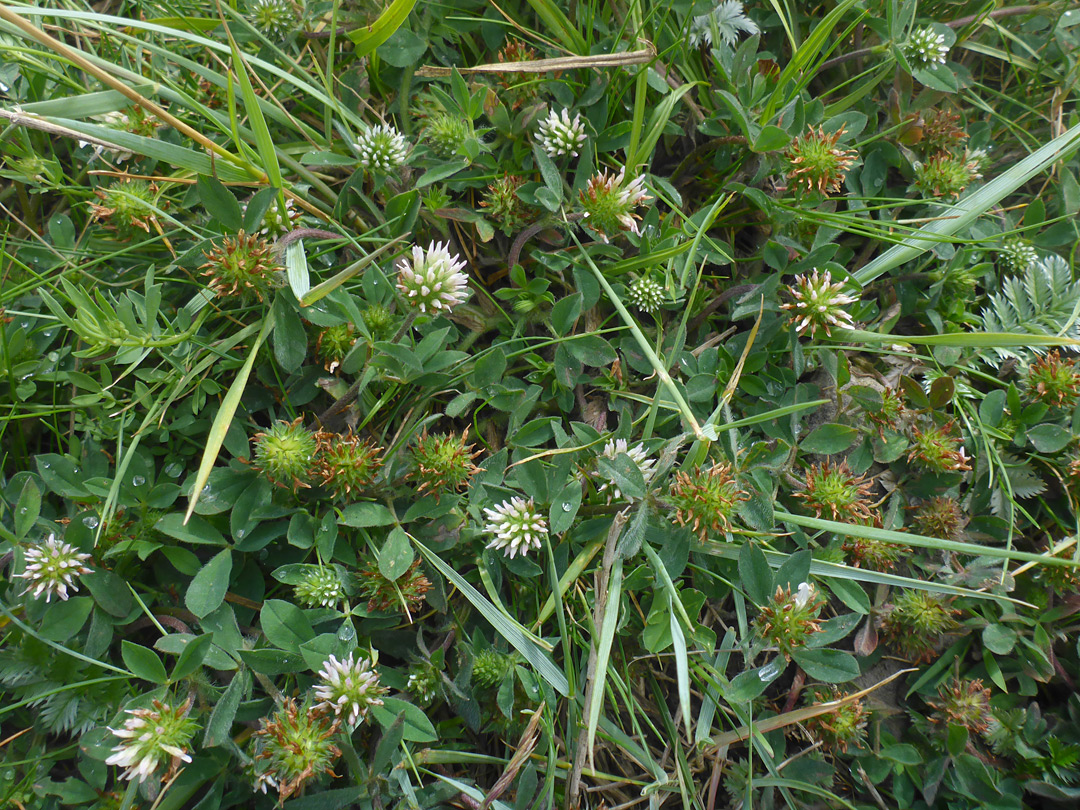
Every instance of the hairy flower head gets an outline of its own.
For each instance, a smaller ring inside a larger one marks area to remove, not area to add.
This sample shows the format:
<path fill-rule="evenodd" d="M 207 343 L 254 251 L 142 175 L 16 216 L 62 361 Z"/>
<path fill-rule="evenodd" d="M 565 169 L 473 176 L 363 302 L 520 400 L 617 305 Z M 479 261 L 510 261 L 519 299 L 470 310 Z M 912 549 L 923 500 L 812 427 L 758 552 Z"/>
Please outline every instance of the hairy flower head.
<path fill-rule="evenodd" d="M 638 232 L 637 222 L 640 218 L 633 210 L 651 199 L 644 187 L 644 177 L 640 175 L 626 184 L 624 167 L 616 176 L 603 170 L 592 177 L 584 190 L 580 192 L 580 201 L 588 226 L 598 233 L 605 242 L 622 231 Z"/>
<path fill-rule="evenodd" d="M 464 302 L 467 297 L 468 276 L 461 272 L 467 263 L 449 252 L 449 244 L 431 242 L 426 251 L 417 245 L 412 246 L 411 257 L 404 257 L 398 261 L 398 288 L 410 306 L 416 307 L 421 313 L 451 311 L 453 307 Z"/>
<path fill-rule="evenodd" d="M 841 292 L 844 287 L 843 282 L 832 283 L 830 271 L 820 272 L 816 268 L 811 275 L 797 275 L 794 284 L 788 290 L 794 301 L 782 304 L 780 308 L 790 312 L 798 334 L 803 335 L 808 329 L 811 337 L 815 337 L 818 327 L 822 327 L 826 335 L 831 335 L 830 327 L 853 328 L 854 324 L 852 316 L 843 308 L 858 301 L 857 297 Z"/>
<path fill-rule="evenodd" d="M 378 126 L 364 128 L 354 146 L 359 155 L 359 163 L 363 168 L 391 171 L 405 163 L 408 155 L 409 144 L 404 137 L 394 126 L 385 123 Z"/>
<path fill-rule="evenodd" d="M 488 521 L 483 531 L 493 537 L 486 547 L 502 550 L 505 555 L 512 559 L 518 554 L 525 555 L 532 549 L 540 550 L 542 540 L 548 533 L 547 523 L 537 510 L 532 499 L 527 501 L 520 497 L 514 497 L 491 508 L 485 508 L 484 513 Z"/>
<path fill-rule="evenodd" d="M 829 135 L 823 130 L 810 127 L 808 131 L 794 140 L 785 153 L 788 163 L 787 178 L 797 184 L 805 183 L 807 191 L 816 190 L 824 195 L 839 192 L 846 173 L 850 169 L 858 155 L 856 151 L 837 147 L 837 142 L 845 131 L 844 126 Z"/>
<path fill-rule="evenodd" d="M 68 589 L 79 591 L 74 579 L 80 576 L 91 573 L 92 569 L 85 563 L 91 559 L 91 554 L 79 552 L 72 546 L 57 538 L 55 534 L 49 534 L 47 538 L 38 546 L 28 548 L 24 553 L 25 569 L 14 577 L 27 580 L 27 586 L 22 595 L 31 594 L 35 599 L 44 594 L 48 603 L 54 595 L 62 601 L 69 599 Z"/>
<path fill-rule="evenodd" d="M 187 751 L 198 724 L 186 715 L 191 705 L 190 698 L 182 704 L 175 706 L 155 700 L 151 709 L 125 710 L 130 716 L 119 729 L 109 729 L 121 742 L 111 750 L 115 753 L 106 758 L 106 764 L 125 768 L 122 778 L 130 781 L 136 779 L 143 783 L 162 766 L 168 766 L 161 780 L 166 781 L 178 770 L 181 762 L 189 763 L 193 760 Z"/>
<path fill-rule="evenodd" d="M 564 155 L 577 156 L 584 145 L 587 138 L 584 125 L 578 112 L 571 118 L 568 110 L 564 108 L 561 113 L 556 113 L 553 108 L 539 126 L 538 141 L 545 152 L 551 157 L 559 157 Z"/>
<path fill-rule="evenodd" d="M 374 671 L 372 662 L 362 658 L 355 659 L 352 652 L 341 661 L 331 654 L 319 672 L 319 683 L 315 686 L 316 708 L 332 711 L 340 717 L 347 716 L 348 725 L 354 726 L 367 715 L 369 708 L 374 705 L 382 705 L 381 696 L 389 690 L 380 684 L 378 674 Z"/>

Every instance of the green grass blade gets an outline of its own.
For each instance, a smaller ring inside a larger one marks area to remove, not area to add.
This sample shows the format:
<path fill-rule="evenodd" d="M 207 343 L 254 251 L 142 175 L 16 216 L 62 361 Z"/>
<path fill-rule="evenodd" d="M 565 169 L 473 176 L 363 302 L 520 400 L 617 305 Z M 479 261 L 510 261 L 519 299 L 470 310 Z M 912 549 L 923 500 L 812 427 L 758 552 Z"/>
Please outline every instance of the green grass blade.
<path fill-rule="evenodd" d="M 355 58 L 359 59 L 368 55 L 385 42 L 402 26 L 416 4 L 416 0 L 394 0 L 372 24 L 348 32 L 348 36 L 354 43 L 356 52 Z"/>
<path fill-rule="evenodd" d="M 441 558 L 414 538 L 413 542 L 427 560 L 460 591 L 487 620 L 499 634 L 529 661 L 541 677 L 563 696 L 569 696 L 569 684 L 564 674 L 530 638 L 526 629 L 499 611 L 491 602 L 456 571 L 445 563 Z"/>
<path fill-rule="evenodd" d="M 589 753 L 591 762 L 595 739 L 604 699 L 610 654 L 620 614 L 621 592 L 623 577 L 623 559 L 619 554 L 613 563 L 610 578 L 606 606 L 597 646 L 596 664 L 590 689 L 590 696 L 586 717 L 586 748 Z"/>
<path fill-rule="evenodd" d="M 966 333 L 962 332 L 928 335 L 898 335 L 877 333 L 861 330 L 836 330 L 835 335 L 838 340 L 848 340 L 854 342 L 901 344 L 905 343 L 919 345 L 979 348 L 1039 346 L 1080 346 L 1080 340 L 1052 335 L 980 332 L 976 333 Z"/>
<path fill-rule="evenodd" d="M 268 312 L 264 319 L 259 333 L 249 350 L 248 355 L 228 392 L 222 402 L 207 436 L 206 444 L 189 498 L 189 504 L 184 517 L 185 525 L 191 516 L 213 468 L 244 391 L 259 350 L 272 329 L 274 322 L 273 314 Z"/>
<path fill-rule="evenodd" d="M 278 189 L 282 189 L 282 176 L 273 137 L 270 132 L 248 73 L 248 66 L 227 27 L 231 47 L 234 69 L 238 78 L 244 100 L 244 107 L 249 119 L 249 126 L 253 132 L 260 157 L 271 186 Z"/>

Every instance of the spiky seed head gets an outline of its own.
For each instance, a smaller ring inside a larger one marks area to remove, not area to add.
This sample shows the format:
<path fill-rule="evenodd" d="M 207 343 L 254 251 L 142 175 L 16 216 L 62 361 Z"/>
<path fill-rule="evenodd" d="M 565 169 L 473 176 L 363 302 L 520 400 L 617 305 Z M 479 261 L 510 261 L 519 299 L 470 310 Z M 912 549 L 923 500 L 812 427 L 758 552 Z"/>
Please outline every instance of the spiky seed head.
<path fill-rule="evenodd" d="M 945 42 L 945 35 L 928 26 L 919 28 L 913 31 L 906 43 L 902 46 L 904 54 L 913 67 L 918 68 L 922 67 L 935 68 L 939 65 L 944 65 L 950 48 Z"/>
<path fill-rule="evenodd" d="M 346 717 L 349 727 L 355 727 L 359 721 L 365 718 L 371 706 L 383 705 L 382 696 L 389 690 L 381 685 L 372 661 L 362 658 L 353 659 L 355 654 L 351 653 L 340 661 L 333 655 L 329 656 L 319 673 L 319 681 L 315 687 L 316 708 L 331 711 L 339 717 Z"/>
<path fill-rule="evenodd" d="M 495 179 L 488 187 L 480 204 L 486 210 L 486 214 L 508 235 L 514 233 L 533 218 L 527 206 L 517 195 L 517 191 L 524 183 L 524 178 L 516 175 L 505 174 Z"/>
<path fill-rule="evenodd" d="M 345 598 L 345 589 L 337 570 L 332 567 L 319 567 L 313 569 L 309 569 L 302 579 L 295 587 L 295 596 L 300 603 L 308 607 L 319 607 L 332 608 Z"/>
<path fill-rule="evenodd" d="M 297 13 L 289 0 L 252 0 L 249 6 L 248 17 L 249 22 L 269 39 L 279 41 L 285 39 L 296 26 L 298 21 Z"/>
<path fill-rule="evenodd" d="M 461 271 L 467 263 L 449 252 L 449 243 L 439 243 L 431 242 L 426 251 L 418 245 L 413 246 L 410 256 L 404 257 L 398 261 L 398 288 L 409 305 L 418 309 L 422 313 L 448 313 L 456 306 L 464 302 L 468 295 L 468 277 Z"/>
<path fill-rule="evenodd" d="M 472 450 L 475 445 L 467 444 L 468 428 L 459 436 L 454 433 L 428 435 L 426 431 L 419 438 L 412 452 L 413 470 L 409 476 L 420 483 L 417 491 L 434 493 L 436 497 L 445 492 L 456 492 L 466 487 L 470 478 L 480 469 L 472 462 L 481 452 Z"/>
<path fill-rule="evenodd" d="M 924 162 L 913 164 L 915 175 L 914 188 L 924 194 L 929 194 L 936 198 L 949 197 L 957 198 L 973 181 L 982 177 L 977 162 L 964 156 L 958 156 L 948 153 L 942 152 L 934 155 Z"/>
<path fill-rule="evenodd" d="M 909 547 L 876 539 L 857 537 L 846 537 L 841 548 L 849 565 L 853 567 L 882 572 L 888 572 L 894 569 L 898 561 L 910 555 L 911 551 Z M 880 520 L 875 514 L 873 522 L 867 525 L 880 526 Z"/>
<path fill-rule="evenodd" d="M 883 635 L 898 651 L 901 655 L 915 663 L 932 660 L 935 649 L 945 635 L 958 627 L 955 617 L 960 612 L 951 607 L 949 599 L 939 594 L 918 590 L 903 590 L 879 614 L 877 621 Z"/>
<path fill-rule="evenodd" d="M 575 113 L 572 119 L 568 110 L 564 108 L 559 114 L 553 108 L 539 126 L 538 140 L 542 148 L 549 156 L 554 158 L 566 155 L 577 156 L 587 140 L 584 123 L 579 113 Z"/>
<path fill-rule="evenodd" d="M 280 420 L 268 429 L 254 435 L 255 447 L 253 465 L 276 484 L 296 489 L 310 486 L 308 482 L 314 469 L 317 444 L 315 436 L 302 425 L 302 416 L 291 422 Z"/>
<path fill-rule="evenodd" d="M 342 362 L 352 348 L 356 341 L 355 330 L 351 322 L 327 327 L 319 333 L 316 343 L 316 353 L 327 372 L 333 373 L 339 368 Z"/>
<path fill-rule="evenodd" d="M 944 152 L 950 152 L 958 147 L 968 138 L 968 134 L 958 126 L 960 119 L 960 113 L 950 110 L 936 109 L 925 113 L 923 121 L 921 147 L 927 153 Z"/>
<path fill-rule="evenodd" d="M 866 728 L 868 723 L 869 715 L 861 699 L 837 706 L 830 712 L 809 718 L 805 722 L 805 726 L 811 737 L 816 741 L 820 741 L 825 750 L 847 753 L 850 748 L 862 748 L 867 740 Z M 817 707 L 827 704 L 838 704 L 849 696 L 848 692 L 843 692 L 835 686 L 817 687 L 809 690 L 807 705 Z"/>
<path fill-rule="evenodd" d="M 129 716 L 120 729 L 109 729 L 120 741 L 106 761 L 106 765 L 115 765 L 125 769 L 120 777 L 129 781 L 137 779 L 142 783 L 155 774 L 160 767 L 167 766 L 162 781 L 172 778 L 182 762 L 189 763 L 193 761 L 188 752 L 193 735 L 200 726 L 187 716 L 191 703 L 190 699 L 176 706 L 157 700 L 153 701 L 151 709 L 125 710 Z"/>
<path fill-rule="evenodd" d="M 1004 241 L 998 253 L 998 259 L 1004 264 L 1007 269 L 1017 273 L 1024 273 L 1034 268 L 1040 260 L 1039 253 L 1029 241 L 1020 237 L 1012 237 Z"/>
<path fill-rule="evenodd" d="M 207 286 L 219 296 L 235 296 L 245 299 L 255 299 L 261 302 L 268 298 L 271 290 L 278 285 L 274 274 L 282 269 L 274 253 L 273 246 L 267 239 L 241 231 L 234 237 L 226 237 L 220 245 L 203 254 L 207 261 L 199 269 L 208 277 Z"/>
<path fill-rule="evenodd" d="M 940 473 L 971 470 L 970 460 L 963 445 L 962 438 L 953 434 L 954 422 L 950 421 L 942 425 L 932 425 L 921 431 L 918 425 L 912 426 L 912 438 L 913 447 L 907 458 L 910 463 L 915 463 L 929 471 Z"/>
<path fill-rule="evenodd" d="M 378 126 L 366 128 L 360 135 L 355 147 L 359 155 L 359 162 L 362 167 L 386 172 L 394 170 L 406 162 L 408 155 L 409 145 L 405 138 L 394 126 L 385 123 Z"/>
<path fill-rule="evenodd" d="M 493 648 L 485 648 L 476 654 L 473 666 L 472 675 L 472 680 L 482 687 L 491 687 L 501 682 L 506 675 L 513 669 L 513 662 L 511 656 L 504 654 Z"/>
<path fill-rule="evenodd" d="M 822 327 L 826 335 L 831 336 L 830 327 L 853 328 L 854 322 L 851 315 L 843 308 L 858 301 L 856 297 L 842 292 L 844 286 L 843 282 L 832 283 L 830 271 L 820 272 L 816 267 L 811 274 L 796 276 L 795 283 L 787 289 L 794 301 L 782 304 L 780 308 L 790 312 L 798 334 L 803 336 L 809 329 L 810 337 L 815 337 L 817 329 Z"/>
<path fill-rule="evenodd" d="M 1052 408 L 1069 409 L 1073 407 L 1080 396 L 1080 371 L 1074 358 L 1062 358 L 1059 350 L 1054 350 L 1035 360 L 1028 367 L 1025 383 L 1025 390 L 1028 397 L 1035 402 L 1040 402 Z"/>
<path fill-rule="evenodd" d="M 102 222 L 120 236 L 129 236 L 136 228 L 148 233 L 158 207 L 156 185 L 146 180 L 121 178 L 113 181 L 107 187 L 94 189 L 99 202 L 89 204 L 92 218 Z"/>
<path fill-rule="evenodd" d="M 372 337 L 377 340 L 389 337 L 392 333 L 395 322 L 394 316 L 386 306 L 379 304 L 372 304 L 361 312 L 364 323 Z"/>
<path fill-rule="evenodd" d="M 991 690 L 983 685 L 981 679 L 968 679 L 954 678 L 951 683 L 940 687 L 938 693 L 939 699 L 926 702 L 936 710 L 930 717 L 931 722 L 947 725 L 956 725 L 961 726 L 974 733 L 982 733 L 988 729 L 991 717 L 990 706 Z"/>
<path fill-rule="evenodd" d="M 375 560 L 370 560 L 358 570 L 361 596 L 367 600 L 367 611 L 374 612 L 406 613 L 410 615 L 418 611 L 423 604 L 426 593 L 430 590 L 431 583 L 421 568 L 421 561 L 416 558 L 404 574 L 392 581 L 382 574 Z"/>
<path fill-rule="evenodd" d="M 261 728 L 253 734 L 253 751 L 256 768 L 256 789 L 265 791 L 266 786 L 275 787 L 282 803 L 294 794 L 302 792 L 310 782 L 325 774 L 334 777 L 333 764 L 341 753 L 333 741 L 340 729 L 340 720 L 325 708 L 313 707 L 306 702 L 299 706 L 293 698 L 286 698 L 284 704 L 270 717 L 261 719 Z"/>
<path fill-rule="evenodd" d="M 754 623 L 760 639 L 777 648 L 785 658 L 790 658 L 792 651 L 805 646 L 810 636 L 822 630 L 818 616 L 825 601 L 811 583 L 799 583 L 795 592 L 778 586 L 771 602 L 763 606 Z"/>
<path fill-rule="evenodd" d="M 14 575 L 27 581 L 27 586 L 21 595 L 31 594 L 36 599 L 42 595 L 46 596 L 46 602 L 50 602 L 52 597 L 56 596 L 62 601 L 66 601 L 69 597 L 68 589 L 77 593 L 76 578 L 93 572 L 85 563 L 91 559 L 91 554 L 80 552 L 73 546 L 61 540 L 54 534 L 49 534 L 41 544 L 27 549 L 24 553 L 25 566 L 23 571 Z"/>
<path fill-rule="evenodd" d="M 637 221 L 641 219 L 633 210 L 651 199 L 644 187 L 644 177 L 640 175 L 627 184 L 625 180 L 625 167 L 615 176 L 604 170 L 591 177 L 585 189 L 580 192 L 580 203 L 588 226 L 595 231 L 606 241 L 624 231 L 638 233 Z"/>
<path fill-rule="evenodd" d="M 457 154 L 459 150 L 472 133 L 471 123 L 463 117 L 444 112 L 435 115 L 429 120 L 424 136 L 427 143 L 436 156 L 445 159 L 450 158 Z"/>
<path fill-rule="evenodd" d="M 367 488 L 372 484 L 382 467 L 379 456 L 383 449 L 373 443 L 353 434 L 345 435 L 324 431 L 315 434 L 317 445 L 317 459 L 315 467 L 315 475 L 334 497 L 341 499 L 348 498 L 353 492 Z"/>
<path fill-rule="evenodd" d="M 805 471 L 805 489 L 794 494 L 805 501 L 808 506 L 814 509 L 816 518 L 827 512 L 828 519 L 857 523 L 865 525 L 873 522 L 874 515 L 870 500 L 873 485 L 863 476 L 855 476 L 845 460 L 835 463 L 827 460 L 819 464 L 811 464 Z"/>
<path fill-rule="evenodd" d="M 647 277 L 643 277 L 632 282 L 628 290 L 628 300 L 636 307 L 648 313 L 658 310 L 664 301 L 664 288 L 656 281 Z"/>
<path fill-rule="evenodd" d="M 807 191 L 815 190 L 824 195 L 839 192 L 847 171 L 851 168 L 858 156 L 857 150 L 838 148 L 836 143 L 846 130 L 842 127 L 829 135 L 822 129 L 809 128 L 808 132 L 797 137 L 789 146 L 785 154 L 788 164 L 787 178 L 797 185 L 805 183 Z"/>
<path fill-rule="evenodd" d="M 710 533 L 723 533 L 731 530 L 731 522 L 740 502 L 748 499 L 748 495 L 739 485 L 729 464 L 720 462 L 707 469 L 699 467 L 689 473 L 675 472 L 667 499 L 676 509 L 675 518 L 679 525 L 688 526 L 704 541 Z"/>
<path fill-rule="evenodd" d="M 922 535 L 954 541 L 961 540 L 963 531 L 968 522 L 967 516 L 956 499 L 948 496 L 936 496 L 918 505 L 914 518 L 915 526 Z"/>
<path fill-rule="evenodd" d="M 520 497 L 514 497 L 491 508 L 483 509 L 487 522 L 483 531 L 493 537 L 485 548 L 502 550 L 504 555 L 512 559 L 519 554 L 525 557 L 531 549 L 540 549 L 542 540 L 548 533 L 547 523 L 537 510 L 532 499 L 527 501 Z"/>

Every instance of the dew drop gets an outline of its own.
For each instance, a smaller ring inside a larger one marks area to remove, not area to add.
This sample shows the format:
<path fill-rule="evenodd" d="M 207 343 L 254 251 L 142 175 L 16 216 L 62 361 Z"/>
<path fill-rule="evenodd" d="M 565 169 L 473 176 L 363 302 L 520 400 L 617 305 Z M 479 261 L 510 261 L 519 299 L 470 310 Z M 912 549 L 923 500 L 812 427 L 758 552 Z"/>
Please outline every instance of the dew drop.
<path fill-rule="evenodd" d="M 166 466 L 164 469 L 166 475 L 172 478 L 176 478 L 180 476 L 183 471 L 183 465 L 179 462 L 175 462 Z"/>
<path fill-rule="evenodd" d="M 562 502 L 562 510 L 565 512 L 570 512 L 572 508 L 571 504 L 569 503 L 564 502 L 563 504 Z"/>
<path fill-rule="evenodd" d="M 236 530 L 235 535 L 238 540 L 242 538 L 246 535 L 246 531 L 244 528 L 240 528 Z"/>
<path fill-rule="evenodd" d="M 770 682 L 779 676 L 782 668 L 779 659 L 776 659 L 764 666 L 759 671 L 759 676 L 762 682 Z"/>
<path fill-rule="evenodd" d="M 146 478 L 141 475 L 135 475 L 132 479 L 133 486 L 138 487 L 143 486 L 146 482 Z"/>
<path fill-rule="evenodd" d="M 82 518 L 82 523 L 86 526 L 91 529 L 96 529 L 100 524 L 99 518 L 93 515 L 90 515 Z"/>

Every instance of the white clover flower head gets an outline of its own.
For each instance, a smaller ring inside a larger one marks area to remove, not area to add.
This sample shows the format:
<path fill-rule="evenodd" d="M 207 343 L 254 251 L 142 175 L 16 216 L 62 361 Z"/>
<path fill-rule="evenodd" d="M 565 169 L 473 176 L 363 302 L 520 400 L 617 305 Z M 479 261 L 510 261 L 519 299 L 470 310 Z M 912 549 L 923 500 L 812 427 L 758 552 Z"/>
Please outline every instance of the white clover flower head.
<path fill-rule="evenodd" d="M 410 305 L 418 308 L 421 313 L 449 311 L 467 299 L 468 276 L 461 272 L 467 263 L 449 252 L 449 243 L 437 244 L 432 241 L 425 252 L 420 246 L 413 246 L 410 259 L 404 256 L 398 263 L 398 288 Z"/>
<path fill-rule="evenodd" d="M 796 608 L 801 608 L 805 606 L 813 600 L 816 592 L 814 586 L 806 582 L 803 582 L 798 585 L 796 593 L 794 597 L 794 603 Z"/>
<path fill-rule="evenodd" d="M 933 68 L 940 64 L 945 64 L 949 48 L 945 43 L 945 35 L 928 26 L 917 29 L 913 32 L 903 47 L 904 55 L 917 67 L 926 67 Z"/>
<path fill-rule="evenodd" d="M 345 597 L 345 591 L 340 576 L 334 568 L 327 567 L 310 570 L 296 586 L 295 591 L 296 598 L 308 607 L 321 607 L 332 608 Z"/>
<path fill-rule="evenodd" d="M 577 156 L 587 140 L 584 123 L 577 112 L 571 120 L 568 110 L 564 108 L 560 114 L 551 109 L 548 116 L 539 124 L 539 141 L 541 146 L 550 157 L 557 157 L 565 155 Z"/>
<path fill-rule="evenodd" d="M 589 226 L 607 242 L 611 236 L 623 231 L 638 233 L 637 221 L 641 218 L 632 210 L 651 199 L 644 186 L 644 176 L 639 176 L 624 186 L 626 168 L 622 168 L 616 176 L 603 170 L 591 177 L 585 189 L 580 192 L 580 202 Z"/>
<path fill-rule="evenodd" d="M 297 15 L 289 0 L 253 0 L 249 5 L 248 18 L 252 25 L 269 38 L 281 40 L 285 38 L 297 22 Z"/>
<path fill-rule="evenodd" d="M 664 288 L 657 281 L 644 277 L 633 281 L 628 290 L 628 300 L 636 307 L 648 313 L 656 311 L 663 303 Z"/>
<path fill-rule="evenodd" d="M 527 555 L 530 549 L 540 549 L 542 538 L 548 534 L 547 523 L 535 508 L 534 501 L 515 496 L 493 508 L 487 508 L 483 510 L 488 522 L 483 529 L 485 533 L 493 535 L 493 539 L 485 547 L 503 550 L 504 555 L 512 559 L 519 553 L 523 556 Z"/>
<path fill-rule="evenodd" d="M 65 601 L 69 598 L 68 589 L 79 591 L 74 578 L 93 572 L 85 563 L 91 558 L 90 554 L 78 552 L 74 547 L 58 539 L 54 534 L 50 534 L 41 545 L 25 550 L 25 570 L 14 576 L 28 580 L 28 585 L 21 595 L 31 593 L 35 599 L 44 594 L 48 603 L 54 595 Z"/>
<path fill-rule="evenodd" d="M 112 749 L 114 753 L 106 759 L 106 764 L 125 768 L 122 778 L 130 781 L 136 779 L 143 782 L 155 773 L 160 766 L 169 765 L 163 779 L 167 779 L 175 772 L 181 762 L 189 763 L 193 760 L 187 751 L 198 725 L 186 715 L 191 704 L 189 700 L 175 707 L 155 700 L 152 709 L 127 710 L 127 714 L 131 715 L 120 729 L 109 729 L 121 742 Z"/>
<path fill-rule="evenodd" d="M 316 707 L 331 710 L 338 716 L 347 715 L 347 722 L 353 727 L 366 716 L 371 706 L 384 704 L 381 698 L 388 690 L 380 684 L 378 674 L 372 668 L 371 661 L 364 659 L 355 660 L 351 652 L 347 657 L 339 661 L 333 654 L 325 661 L 319 673 L 320 683 L 315 687 Z"/>
<path fill-rule="evenodd" d="M 999 255 L 1002 262 L 1015 272 L 1025 272 L 1033 268 L 1039 261 L 1039 255 L 1036 249 L 1024 239 L 1019 237 L 1013 237 L 1005 241 L 1000 249 Z"/>
<path fill-rule="evenodd" d="M 631 448 L 625 438 L 607 441 L 601 456 L 614 460 L 619 454 L 625 454 L 636 464 L 647 485 L 655 473 L 655 460 L 649 457 L 643 445 L 639 443 Z M 623 498 L 623 494 L 612 480 L 600 486 L 598 491 L 602 492 L 611 489 L 611 499 L 619 500 Z"/>
<path fill-rule="evenodd" d="M 385 123 L 379 126 L 366 128 L 360 135 L 355 147 L 360 156 L 359 162 L 364 168 L 386 171 L 394 170 L 405 163 L 408 155 L 409 145 L 403 135 L 392 125 Z"/>
<path fill-rule="evenodd" d="M 794 286 L 789 287 L 789 292 L 795 301 L 784 304 L 780 308 L 790 311 L 798 333 L 802 335 L 809 329 L 811 337 L 815 335 L 818 327 L 822 327 L 827 335 L 831 335 L 830 327 L 853 328 L 854 324 L 852 317 L 843 307 L 856 302 L 858 298 L 841 292 L 844 286 L 842 282 L 832 283 L 830 271 L 820 273 L 816 267 L 811 275 L 797 275 Z"/>
<path fill-rule="evenodd" d="M 692 18 L 688 35 L 689 42 L 692 47 L 697 47 L 703 43 L 712 46 L 714 39 L 714 31 L 724 45 L 730 48 L 736 44 L 740 34 L 754 35 L 760 33 L 760 29 L 756 23 L 745 14 L 743 3 L 738 0 L 725 0 L 716 5 L 710 12 Z"/>
<path fill-rule="evenodd" d="M 279 783 L 273 774 L 265 771 L 255 773 L 253 785 L 254 792 L 260 792 L 264 794 L 268 794 L 268 789 L 279 790 Z"/>

